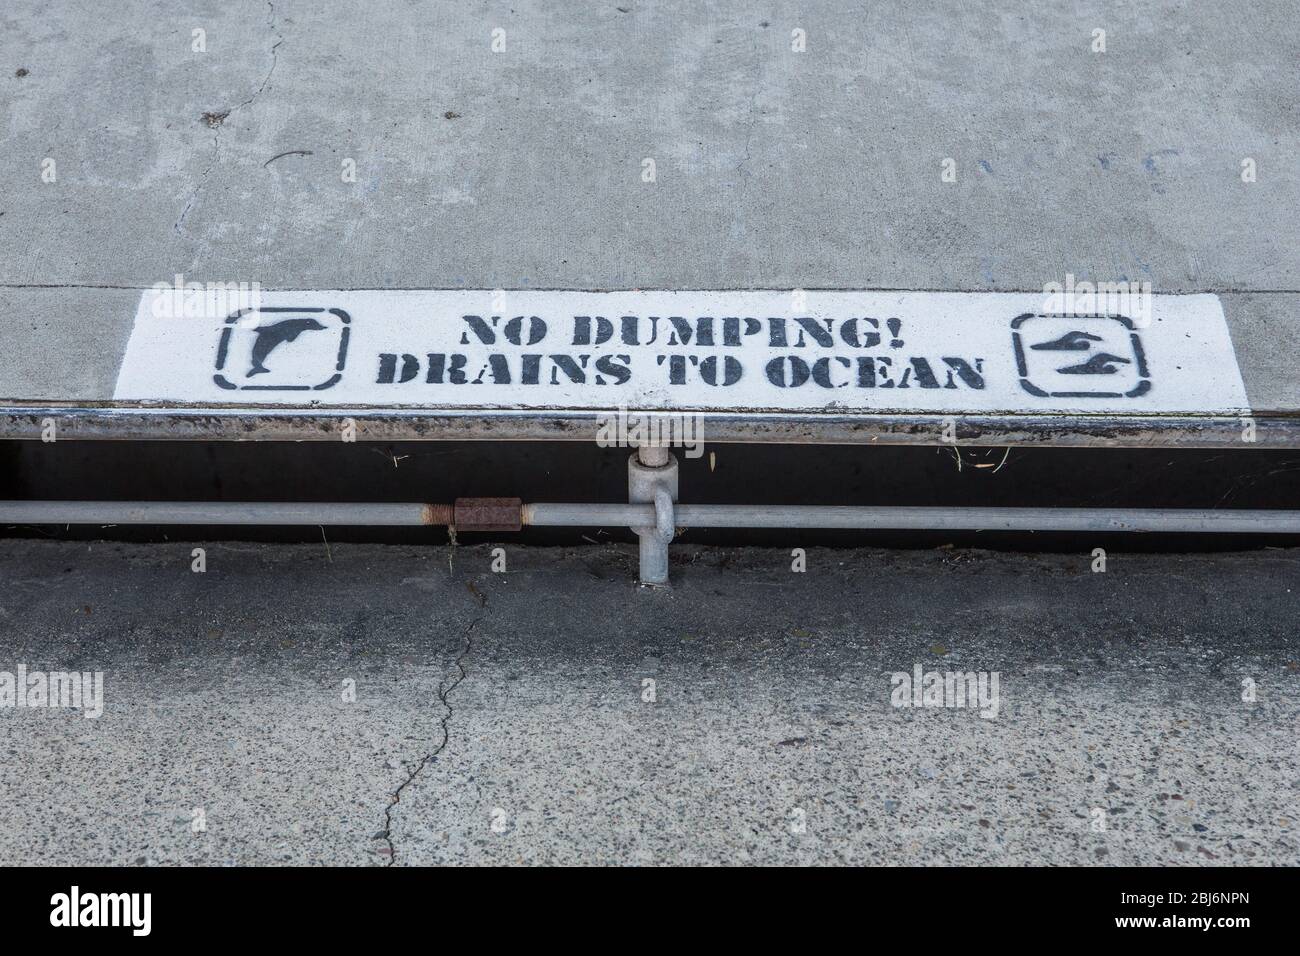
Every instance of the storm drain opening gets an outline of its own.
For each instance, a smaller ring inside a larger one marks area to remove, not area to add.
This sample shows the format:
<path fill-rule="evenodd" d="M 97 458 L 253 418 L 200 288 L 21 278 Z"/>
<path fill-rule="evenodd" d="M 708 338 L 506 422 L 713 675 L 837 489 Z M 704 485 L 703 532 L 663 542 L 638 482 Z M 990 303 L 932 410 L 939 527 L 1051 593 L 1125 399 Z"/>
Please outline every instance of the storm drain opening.
<path fill-rule="evenodd" d="M 0 445 L 0 535 L 131 541 L 189 540 L 320 541 L 446 544 L 453 525 L 457 541 L 574 545 L 642 541 L 658 520 L 670 522 L 664 568 L 671 562 L 672 542 L 719 546 L 961 548 L 1050 552 L 1102 546 L 1131 551 L 1239 550 L 1291 546 L 1300 541 L 1300 453 L 1285 450 L 1111 449 L 730 444 L 710 443 L 695 457 L 680 450 L 641 449 L 651 459 L 649 488 L 629 498 L 629 473 L 639 452 L 582 442 L 330 442 L 7 442 Z M 677 475 L 669 516 L 656 511 L 653 475 L 670 460 Z"/>

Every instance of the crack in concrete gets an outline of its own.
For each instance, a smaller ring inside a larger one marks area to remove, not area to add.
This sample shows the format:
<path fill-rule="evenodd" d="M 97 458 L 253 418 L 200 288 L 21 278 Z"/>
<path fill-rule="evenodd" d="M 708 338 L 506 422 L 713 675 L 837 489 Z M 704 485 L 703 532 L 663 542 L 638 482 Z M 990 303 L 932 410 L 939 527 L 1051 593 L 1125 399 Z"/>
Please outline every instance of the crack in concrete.
<path fill-rule="evenodd" d="M 220 151 L 219 134 L 213 133 L 213 152 L 209 162 L 183 208 L 180 215 L 174 224 L 174 233 L 179 236 L 183 235 L 182 228 L 184 222 L 216 164 Z"/>
<path fill-rule="evenodd" d="M 268 8 L 267 27 L 276 35 L 276 40 L 271 47 L 271 65 L 261 84 L 247 99 L 231 108 L 227 116 L 251 105 L 267 87 L 278 63 L 278 47 L 285 41 L 275 22 L 275 10 L 273 0 L 267 0 Z"/>
<path fill-rule="evenodd" d="M 736 168 L 742 182 L 741 195 L 744 196 L 747 191 L 752 175 L 745 167 L 752 160 L 752 141 L 755 130 L 759 122 L 759 117 L 754 113 L 763 81 L 763 65 L 759 57 L 758 45 L 756 36 L 751 36 L 751 46 L 753 55 L 758 66 L 751 95 L 749 100 L 748 111 L 749 121 L 746 132 L 743 157 Z"/>
<path fill-rule="evenodd" d="M 437 696 L 445 711 L 440 723 L 442 737 L 435 748 L 423 756 L 403 781 L 392 793 L 384 815 L 384 828 L 381 833 L 389 851 L 386 866 L 392 867 L 398 858 L 392 836 L 393 811 L 400 802 L 402 793 L 411 785 L 427 765 L 435 761 L 449 743 L 449 725 L 455 711 L 449 702 L 449 696 L 468 675 L 463 663 L 473 648 L 472 633 L 483 617 L 481 613 L 470 622 L 464 633 L 465 646 L 454 662 L 458 673 L 449 684 L 445 677 L 439 684 Z"/>
<path fill-rule="evenodd" d="M 208 117 L 218 117 L 215 126 L 209 118 L 208 123 L 214 127 L 212 157 L 191 193 L 173 227 L 175 235 L 184 235 L 181 228 L 220 159 L 220 130 L 224 124 L 234 113 L 251 106 L 267 87 L 278 64 L 278 47 L 285 41 L 275 22 L 275 8 L 272 0 L 267 0 L 268 11 L 267 26 L 277 38 L 270 48 L 271 64 L 259 87 L 246 99 L 222 113 L 213 112 L 204 115 Z"/>

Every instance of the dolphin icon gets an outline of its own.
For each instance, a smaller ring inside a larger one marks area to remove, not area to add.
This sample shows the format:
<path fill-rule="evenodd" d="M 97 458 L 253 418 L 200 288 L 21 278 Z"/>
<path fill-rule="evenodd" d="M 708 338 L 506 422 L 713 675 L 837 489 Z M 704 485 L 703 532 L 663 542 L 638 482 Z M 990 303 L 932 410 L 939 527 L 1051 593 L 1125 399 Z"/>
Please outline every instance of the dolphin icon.
<path fill-rule="evenodd" d="M 271 352 L 285 342 L 292 342 L 304 331 L 323 330 L 327 327 L 311 317 L 284 320 L 261 326 L 254 330 L 256 337 L 252 350 L 252 361 L 251 368 L 246 377 L 271 371 L 263 364 Z"/>
<path fill-rule="evenodd" d="M 1058 374 L 1115 374 L 1119 369 L 1115 363 L 1131 364 L 1131 360 L 1108 353 L 1103 352 L 1093 356 L 1086 362 L 1058 369 Z"/>

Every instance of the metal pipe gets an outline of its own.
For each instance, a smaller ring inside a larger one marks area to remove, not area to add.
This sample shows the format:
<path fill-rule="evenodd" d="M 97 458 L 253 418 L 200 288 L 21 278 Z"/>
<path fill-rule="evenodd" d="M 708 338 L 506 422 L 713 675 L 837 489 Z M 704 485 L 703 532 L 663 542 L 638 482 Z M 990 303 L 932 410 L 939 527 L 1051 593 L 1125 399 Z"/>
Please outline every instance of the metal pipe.
<path fill-rule="evenodd" d="M 674 522 L 681 527 L 744 528 L 816 528 L 825 529 L 1143 532 L 1300 533 L 1300 510 L 1199 510 L 1035 508 L 973 508 L 677 504 Z M 75 501 L 0 501 L 0 524 L 300 525 L 413 526 L 451 524 L 451 506 L 414 503 L 273 503 Z M 522 505 L 523 526 L 577 527 L 610 526 L 651 528 L 657 523 L 654 504 L 599 504 L 537 503 Z"/>
<path fill-rule="evenodd" d="M 83 501 L 0 501 L 0 523 L 46 524 L 191 525 L 292 525 L 363 526 L 447 525 L 451 520 L 451 506 L 414 503 L 347 503 Z"/>
<path fill-rule="evenodd" d="M 643 585 L 660 586 L 667 585 L 669 580 L 669 545 L 675 534 L 674 504 L 679 494 L 679 464 L 674 454 L 662 446 L 641 446 L 628 460 L 628 502 L 634 504 L 643 504 L 651 509 L 651 521 L 629 526 L 638 535 L 639 553 L 639 580 Z"/>
<path fill-rule="evenodd" d="M 668 447 L 656 445 L 643 445 L 637 448 L 637 456 L 640 464 L 647 467 L 659 468 L 667 466 L 672 454 Z"/>
<path fill-rule="evenodd" d="M 675 511 L 679 527 L 738 528 L 788 528 L 908 530 L 1210 532 L 1233 533 L 1300 533 L 1300 511 L 1031 508 L 975 508 L 677 504 Z M 650 505 L 537 503 L 523 506 L 524 526 L 643 526 L 653 522 L 653 509 Z"/>

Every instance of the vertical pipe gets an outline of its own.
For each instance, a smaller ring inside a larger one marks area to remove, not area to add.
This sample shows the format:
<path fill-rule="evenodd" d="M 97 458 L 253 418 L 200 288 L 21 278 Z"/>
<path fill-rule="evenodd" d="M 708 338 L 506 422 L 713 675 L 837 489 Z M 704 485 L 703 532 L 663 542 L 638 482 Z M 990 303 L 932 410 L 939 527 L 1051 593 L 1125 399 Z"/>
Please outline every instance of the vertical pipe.
<path fill-rule="evenodd" d="M 655 445 L 640 445 L 637 450 L 637 456 L 640 464 L 649 468 L 661 468 L 667 466 L 672 454 L 667 446 Z"/>
<path fill-rule="evenodd" d="M 664 500 L 656 511 L 656 518 L 647 526 L 631 528 L 639 538 L 640 582 L 646 585 L 661 586 L 668 584 L 668 544 L 674 534 L 670 519 L 667 527 L 659 527 L 659 513 L 663 513 L 666 519 L 671 513 L 673 503 L 678 499 L 678 460 L 667 448 L 643 446 L 628 458 L 628 486 L 629 502 L 635 504 L 654 504 L 658 495 Z M 658 465 L 647 464 L 647 459 L 663 461 Z"/>

